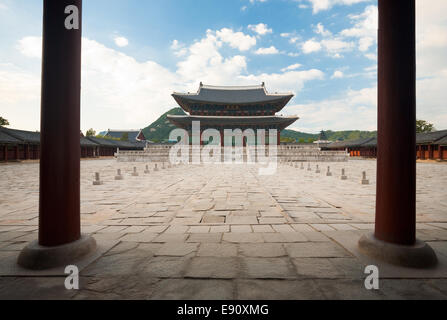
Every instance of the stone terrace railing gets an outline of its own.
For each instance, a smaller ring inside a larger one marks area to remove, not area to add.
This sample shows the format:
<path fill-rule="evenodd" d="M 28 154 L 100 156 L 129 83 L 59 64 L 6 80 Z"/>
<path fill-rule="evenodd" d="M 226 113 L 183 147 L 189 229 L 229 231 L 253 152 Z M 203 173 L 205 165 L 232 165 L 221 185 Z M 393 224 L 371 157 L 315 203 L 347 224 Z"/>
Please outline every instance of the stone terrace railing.
<path fill-rule="evenodd" d="M 277 158 L 278 162 L 343 162 L 348 160 L 349 154 L 344 151 L 323 151 L 316 146 L 302 146 L 285 145 L 277 147 Z M 144 151 L 118 151 L 115 156 L 119 162 L 169 162 L 169 156 L 172 145 L 155 145 L 147 147 Z M 247 147 L 242 150 L 244 161 L 246 161 L 248 154 L 256 154 L 255 147 Z M 200 152 L 197 148 L 190 147 L 190 160 Z M 269 146 L 265 146 L 265 153 L 267 157 L 269 154 Z M 222 162 L 225 148 L 221 148 Z M 199 149 L 202 150 L 204 146 Z"/>

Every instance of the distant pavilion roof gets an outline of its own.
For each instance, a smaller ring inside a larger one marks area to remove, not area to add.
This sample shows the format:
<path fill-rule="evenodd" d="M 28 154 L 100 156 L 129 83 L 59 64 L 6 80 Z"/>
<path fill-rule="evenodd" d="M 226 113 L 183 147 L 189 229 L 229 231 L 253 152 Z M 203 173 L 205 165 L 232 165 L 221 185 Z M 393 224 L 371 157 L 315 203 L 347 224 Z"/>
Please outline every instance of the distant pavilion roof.
<path fill-rule="evenodd" d="M 137 137 L 140 131 L 141 130 L 111 130 L 109 129 L 105 135 L 106 136 L 119 139 L 123 137 L 123 134 L 127 133 L 128 135 L 128 139 L 129 141 L 133 141 L 137 140 Z"/>
<path fill-rule="evenodd" d="M 447 136 L 437 141 L 436 140 L 436 144 L 443 146 L 447 146 Z"/>
<path fill-rule="evenodd" d="M 199 89 L 196 93 L 178 93 L 176 92 L 172 95 L 177 102 L 182 106 L 182 102 L 196 102 L 222 104 L 231 104 L 238 105 L 274 102 L 284 100 L 284 105 L 288 103 L 293 98 L 294 94 L 290 92 L 288 93 L 268 93 L 264 84 L 252 86 L 215 86 L 205 85 L 201 83 Z"/>
<path fill-rule="evenodd" d="M 21 142 L 21 141 L 17 139 L 12 136 L 8 135 L 7 132 L 2 130 L 2 127 L 0 127 L 0 143 L 9 144 L 16 144 Z"/>
<path fill-rule="evenodd" d="M 416 135 L 416 138 L 417 144 L 437 144 L 437 140 L 447 137 L 447 130 L 440 130 L 442 131 L 438 131 L 426 133 L 421 133 Z"/>
<path fill-rule="evenodd" d="M 2 131 L 8 135 L 20 141 L 30 144 L 40 144 L 40 134 L 39 132 L 35 132 L 20 130 L 12 129 L 1 127 L 0 131 Z"/>
<path fill-rule="evenodd" d="M 328 145 L 327 148 L 332 149 L 348 148 L 365 147 L 376 147 L 377 145 L 377 138 L 373 137 L 369 137 L 371 138 L 363 138 L 359 139 L 351 140 L 340 141 L 334 142 Z"/>

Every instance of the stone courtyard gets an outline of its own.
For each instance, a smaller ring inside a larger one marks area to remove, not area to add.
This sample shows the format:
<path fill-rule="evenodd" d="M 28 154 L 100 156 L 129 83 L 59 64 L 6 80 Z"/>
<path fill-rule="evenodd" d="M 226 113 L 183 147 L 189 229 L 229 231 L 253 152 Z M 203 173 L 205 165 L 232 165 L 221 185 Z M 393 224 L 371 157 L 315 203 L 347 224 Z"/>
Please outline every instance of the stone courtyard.
<path fill-rule="evenodd" d="M 154 171 L 154 163 L 149 164 L 150 174 L 144 174 L 145 163 L 119 163 L 112 159 L 81 161 L 81 197 L 82 233 L 93 234 L 98 244 L 97 253 L 80 263 L 80 290 L 69 291 L 64 288 L 64 268 L 35 273 L 16 266 L 17 256 L 22 248 L 38 236 L 39 163 L 7 164 L 0 167 L 0 299 L 295 299 L 447 299 L 447 165 L 443 163 L 418 163 L 417 204 L 418 238 L 429 243 L 438 255 L 439 263 L 436 268 L 425 270 L 402 268 L 371 260 L 358 251 L 357 242 L 363 233 L 372 231 L 374 227 L 375 185 L 375 160 L 351 160 L 346 163 L 319 163 L 320 173 L 316 173 L 316 163 L 310 163 L 311 169 L 279 164 L 276 174 L 269 176 L 258 176 L 259 165 L 185 165 L 168 168 L 158 164 L 159 171 Z M 364 285 L 365 269 L 369 265 L 377 265 L 380 271 L 380 290 L 367 290 Z M 93 186 L 94 172 L 99 172 L 103 185 Z M 121 168 L 124 180 L 115 180 L 116 170 Z M 361 184 L 363 170 L 367 173 L 368 185 Z M 342 168 L 346 169 L 347 180 L 340 180 Z M 133 168 L 137 167 L 138 176 L 132 176 Z M 329 165 L 332 176 L 325 175 Z"/>

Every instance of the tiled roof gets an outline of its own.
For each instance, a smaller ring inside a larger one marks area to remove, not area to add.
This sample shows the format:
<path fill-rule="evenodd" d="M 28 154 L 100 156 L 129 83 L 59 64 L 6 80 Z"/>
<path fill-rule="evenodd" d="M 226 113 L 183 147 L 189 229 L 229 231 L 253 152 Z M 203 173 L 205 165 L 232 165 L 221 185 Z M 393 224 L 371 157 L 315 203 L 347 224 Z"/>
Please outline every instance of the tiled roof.
<path fill-rule="evenodd" d="M 97 147 L 98 145 L 98 144 L 84 137 L 81 137 L 80 139 L 80 143 L 81 147 Z"/>
<path fill-rule="evenodd" d="M 447 136 L 441 139 L 436 141 L 436 145 L 437 144 L 444 146 L 447 146 Z"/>
<path fill-rule="evenodd" d="M 233 104 L 241 104 L 256 103 L 274 101 L 285 99 L 289 100 L 294 96 L 293 93 L 287 93 L 281 94 L 279 93 L 271 94 L 267 92 L 264 85 L 256 86 L 250 86 L 238 87 L 210 86 L 201 84 L 201 85 L 197 93 L 174 93 L 172 97 L 198 102 L 228 103 Z"/>
<path fill-rule="evenodd" d="M 428 144 L 437 143 L 436 141 L 441 139 L 445 137 L 447 137 L 447 130 L 440 130 L 442 131 L 438 131 L 427 133 L 423 133 L 417 134 L 416 139 L 417 144 Z"/>
<path fill-rule="evenodd" d="M 96 144 L 104 147 L 125 148 L 144 148 L 145 146 L 145 142 L 133 141 L 124 141 L 108 139 L 95 137 L 89 137 L 85 138 Z"/>
<path fill-rule="evenodd" d="M 378 142 L 377 138 L 372 138 L 371 140 L 361 145 L 363 147 L 377 147 Z"/>
<path fill-rule="evenodd" d="M 12 129 L 1 127 L 1 130 L 5 133 L 17 139 L 21 142 L 32 144 L 40 144 L 40 133 L 38 132 L 25 131 L 21 130 Z"/>
<path fill-rule="evenodd" d="M 7 144 L 40 144 L 40 133 L 20 130 L 11 129 L 0 127 L 0 143 Z M 136 148 L 141 149 L 145 147 L 145 142 L 133 141 L 121 141 L 101 138 L 93 137 L 80 137 L 80 145 L 83 147 L 91 147 L 104 146 L 116 148 Z"/>
<path fill-rule="evenodd" d="M 377 146 L 377 138 L 369 137 L 371 138 L 366 138 L 351 140 L 342 141 L 334 142 L 328 145 L 327 147 L 331 149 L 341 148 L 345 148 L 366 147 L 373 147 Z"/>
<path fill-rule="evenodd" d="M 140 131 L 121 131 L 109 130 L 106 134 L 106 136 L 119 139 L 123 137 L 123 134 L 127 133 L 128 135 L 128 140 L 131 141 L 135 141 Z"/>
<path fill-rule="evenodd" d="M 98 145 L 102 146 L 115 147 L 116 145 L 114 142 L 114 140 L 102 138 L 94 137 L 87 137 L 85 138 L 97 144 Z"/>
<path fill-rule="evenodd" d="M 428 144 L 434 144 L 447 145 L 447 130 L 442 130 L 434 132 L 426 133 L 421 133 L 416 135 L 416 141 L 417 145 Z M 360 147 L 377 147 L 377 138 L 369 138 L 365 139 L 342 141 L 332 143 L 327 147 L 333 149 L 337 148 Z"/>
<path fill-rule="evenodd" d="M 286 117 L 276 116 L 188 116 L 168 115 L 168 120 L 175 125 L 180 127 L 189 126 L 191 125 L 192 121 L 200 121 L 201 126 L 214 126 L 217 128 L 221 126 L 238 126 L 245 125 L 243 126 L 252 125 L 276 125 L 284 128 L 289 126 L 298 120 L 300 118 L 293 116 Z"/>
<path fill-rule="evenodd" d="M 0 128 L 0 143 L 7 144 L 15 144 L 20 143 L 20 140 L 17 139 L 9 135 Z"/>

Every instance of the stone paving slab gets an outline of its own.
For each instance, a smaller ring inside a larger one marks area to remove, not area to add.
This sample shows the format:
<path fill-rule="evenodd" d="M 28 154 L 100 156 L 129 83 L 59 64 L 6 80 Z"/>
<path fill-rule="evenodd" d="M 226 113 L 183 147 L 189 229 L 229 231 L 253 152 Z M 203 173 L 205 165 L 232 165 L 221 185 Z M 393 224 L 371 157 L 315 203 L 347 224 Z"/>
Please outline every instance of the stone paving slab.
<path fill-rule="evenodd" d="M 65 266 L 42 271 L 34 271 L 23 268 L 17 264 L 17 259 L 21 248 L 15 248 L 11 251 L 0 251 L 0 278 L 5 276 L 9 277 L 13 276 L 14 277 L 18 276 L 29 277 L 62 276 L 66 276 L 65 271 Z M 101 258 L 102 261 L 103 255 L 120 242 L 114 241 L 102 241 L 97 244 L 97 250 L 86 258 L 80 261 L 75 262 L 80 272 L 82 271 L 95 261 Z"/>
<path fill-rule="evenodd" d="M 310 171 L 280 164 L 274 176 L 260 176 L 256 165 L 217 166 L 211 165 L 168 168 L 148 174 L 132 177 L 133 166 L 142 173 L 145 163 L 118 163 L 113 160 L 81 162 L 81 216 L 83 232 L 94 236 L 101 248 L 93 258 L 81 263 L 81 290 L 74 293 L 63 289 L 64 273 L 60 270 L 37 273 L 19 270 L 15 263 L 20 250 L 37 236 L 38 188 L 38 164 L 16 164 L 0 165 L 0 175 L 5 178 L 0 181 L 0 299 L 19 297 L 28 299 L 309 299 L 411 299 L 419 297 L 430 299 L 447 299 L 447 204 L 445 200 L 447 164 L 418 164 L 417 215 L 417 236 L 431 245 L 440 257 L 440 264 L 433 270 L 418 270 L 395 267 L 366 258 L 358 252 L 357 242 L 363 233 L 372 231 L 374 227 L 375 183 L 375 161 L 361 160 L 330 164 L 334 177 L 316 174 L 314 162 Z M 382 290 L 369 291 L 364 288 L 364 267 L 370 264 L 379 265 Z M 359 183 L 361 172 L 366 170 L 371 183 L 365 186 Z M 103 186 L 92 186 L 94 172 L 100 172 Z M 121 181 L 113 180 L 117 169 L 122 169 L 125 179 Z M 341 181 L 338 172 L 346 168 L 349 180 Z"/>

